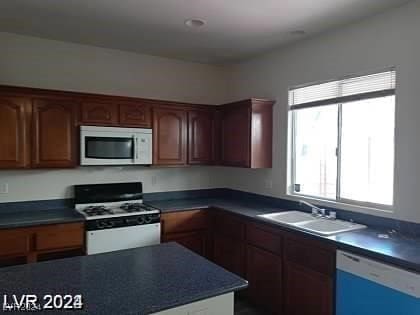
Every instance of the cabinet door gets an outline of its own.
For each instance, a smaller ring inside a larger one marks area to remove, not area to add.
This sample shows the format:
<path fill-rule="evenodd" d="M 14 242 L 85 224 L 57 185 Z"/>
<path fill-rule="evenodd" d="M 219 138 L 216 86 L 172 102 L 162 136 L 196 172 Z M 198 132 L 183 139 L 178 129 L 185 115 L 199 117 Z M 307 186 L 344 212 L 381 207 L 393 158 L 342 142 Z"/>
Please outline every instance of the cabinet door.
<path fill-rule="evenodd" d="M 215 263 L 223 267 L 228 270 L 241 276 L 244 276 L 245 272 L 245 250 L 244 243 L 231 238 L 220 235 L 214 235 L 213 254 L 213 258 Z"/>
<path fill-rule="evenodd" d="M 56 167 L 63 168 L 76 166 L 76 153 L 77 149 L 76 142 L 76 125 L 78 104 L 72 101 L 67 100 L 41 99 L 36 99 L 33 103 L 32 128 L 32 167 L 39 168 L 44 168 Z"/>
<path fill-rule="evenodd" d="M 196 231 L 194 232 L 167 234 L 165 235 L 163 241 L 166 242 L 174 241 L 178 243 L 200 255 L 204 257 L 208 256 L 207 246 L 209 237 L 207 231 Z"/>
<path fill-rule="evenodd" d="M 214 111 L 213 130 L 213 164 L 216 165 L 220 165 L 221 163 L 221 145 L 222 141 L 221 140 L 222 134 L 221 130 L 222 126 L 222 110 L 218 109 Z"/>
<path fill-rule="evenodd" d="M 188 164 L 211 164 L 213 160 L 213 149 L 214 136 L 213 132 L 214 122 L 214 115 L 212 111 L 202 110 L 188 111 L 188 143 L 189 147 L 188 154 Z"/>
<path fill-rule="evenodd" d="M 204 209 L 199 209 L 197 210 L 192 210 L 176 212 L 170 212 L 161 214 L 161 225 L 162 235 L 169 234 L 189 232 L 200 230 L 207 230 L 210 225 L 210 221 L 208 212 Z"/>
<path fill-rule="evenodd" d="M 222 116 L 222 148 L 221 157 L 223 165 L 233 166 L 250 167 L 250 127 L 251 121 L 250 110 L 250 106 L 245 104 L 246 105 L 229 105 L 225 106 Z"/>
<path fill-rule="evenodd" d="M 284 298 L 285 314 L 290 315 L 331 315 L 333 312 L 333 281 L 331 277 L 317 272 L 290 261 L 286 261 L 284 265 L 285 269 Z"/>
<path fill-rule="evenodd" d="M 30 157 L 29 136 L 28 131 L 31 107 L 30 100 L 23 98 L 6 97 L 0 96 L 0 168 L 24 168 L 29 166 Z"/>
<path fill-rule="evenodd" d="M 187 161 L 187 115 L 186 110 L 174 108 L 155 108 L 153 115 L 154 116 L 153 123 L 153 158 L 154 164 L 161 165 L 184 165 Z"/>
<path fill-rule="evenodd" d="M 120 124 L 122 126 L 130 127 L 134 127 L 151 128 L 152 123 L 151 118 L 151 107 L 147 104 L 138 104 L 132 103 L 134 104 L 120 104 L 119 108 Z"/>
<path fill-rule="evenodd" d="M 281 258 L 267 251 L 248 245 L 247 248 L 247 263 L 246 278 L 249 282 L 248 293 L 250 299 L 255 303 L 266 309 L 274 314 L 282 314 L 282 263 Z"/>
<path fill-rule="evenodd" d="M 84 225 L 80 223 L 69 223 L 67 224 L 62 224 L 52 225 L 41 227 L 36 231 L 35 238 L 35 250 L 40 251 L 61 249 L 72 248 L 79 248 L 83 247 L 84 241 Z"/>
<path fill-rule="evenodd" d="M 100 125 L 108 126 L 109 125 L 119 125 L 119 108 L 117 104 L 101 102 L 97 101 L 87 101 L 82 103 L 81 108 L 81 121 L 83 124 Z"/>
<path fill-rule="evenodd" d="M 29 252 L 31 248 L 31 235 L 27 229 L 7 229 L 0 231 L 0 240 L 1 238 L 0 247 L 0 257 L 20 256 L 25 255 Z"/>

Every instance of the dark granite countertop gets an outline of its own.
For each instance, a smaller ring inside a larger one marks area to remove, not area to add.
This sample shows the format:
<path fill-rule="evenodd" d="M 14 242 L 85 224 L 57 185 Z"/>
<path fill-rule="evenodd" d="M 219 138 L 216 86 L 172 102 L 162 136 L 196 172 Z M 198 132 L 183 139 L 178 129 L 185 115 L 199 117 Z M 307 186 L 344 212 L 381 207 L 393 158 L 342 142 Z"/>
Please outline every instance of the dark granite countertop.
<path fill-rule="evenodd" d="M 66 208 L 52 209 L 38 210 L 18 209 L 12 209 L 4 210 L 0 211 L 0 229 L 25 227 L 49 224 L 71 223 L 76 222 L 84 222 L 84 217 L 73 209 Z"/>
<path fill-rule="evenodd" d="M 287 211 L 265 203 L 245 200 L 244 201 L 226 198 L 197 198 L 195 199 L 186 199 L 155 201 L 149 201 L 148 203 L 153 206 L 160 209 L 163 213 L 168 212 L 205 208 L 217 208 L 240 215 L 249 219 L 265 223 L 278 228 L 299 233 L 308 237 L 335 244 L 337 248 L 349 251 L 375 259 L 407 269 L 420 272 L 420 239 L 410 238 L 403 235 L 393 235 L 388 239 L 379 238 L 378 234 L 386 232 L 370 228 L 352 232 L 341 233 L 335 236 L 325 237 L 279 224 L 257 216 L 259 214 L 283 211 Z"/>
<path fill-rule="evenodd" d="M 242 289 L 247 287 L 247 282 L 241 278 L 225 270 L 202 257 L 175 243 L 166 243 L 158 245 L 87 256 L 77 257 L 5 268 L 0 269 L 0 295 L 23 294 L 36 294 L 39 298 L 46 294 L 82 294 L 84 307 L 79 313 L 92 314 L 149 314 Z"/>

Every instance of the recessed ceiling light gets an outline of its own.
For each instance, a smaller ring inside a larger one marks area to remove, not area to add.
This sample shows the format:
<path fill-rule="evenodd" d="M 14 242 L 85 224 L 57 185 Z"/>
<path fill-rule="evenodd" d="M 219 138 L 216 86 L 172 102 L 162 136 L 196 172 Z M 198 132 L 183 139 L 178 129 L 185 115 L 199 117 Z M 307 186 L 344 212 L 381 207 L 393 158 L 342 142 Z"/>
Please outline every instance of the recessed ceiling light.
<path fill-rule="evenodd" d="M 306 35 L 306 32 L 303 30 L 293 30 L 295 31 L 291 31 L 290 34 L 294 36 L 301 36 Z"/>
<path fill-rule="evenodd" d="M 206 21 L 202 19 L 194 18 L 190 18 L 192 19 L 188 19 L 185 21 L 185 25 L 191 28 L 199 28 L 205 25 L 206 23 Z"/>

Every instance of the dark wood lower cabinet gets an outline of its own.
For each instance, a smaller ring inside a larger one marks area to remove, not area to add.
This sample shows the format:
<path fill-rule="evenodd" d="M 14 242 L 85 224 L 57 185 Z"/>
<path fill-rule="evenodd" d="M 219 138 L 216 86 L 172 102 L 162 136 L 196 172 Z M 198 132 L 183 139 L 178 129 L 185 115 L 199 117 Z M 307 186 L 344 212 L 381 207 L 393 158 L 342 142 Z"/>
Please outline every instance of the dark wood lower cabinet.
<path fill-rule="evenodd" d="M 204 257 L 209 257 L 208 242 L 209 244 L 209 236 L 207 231 L 192 231 L 194 232 L 176 233 L 165 235 L 163 241 L 168 242 L 173 241 L 178 243 L 200 255 Z"/>
<path fill-rule="evenodd" d="M 69 223 L 67 224 L 61 224 L 38 226 L 25 228 L 5 229 L 0 229 L 0 267 L 22 264 L 74 256 L 83 255 L 84 251 L 85 232 L 83 223 Z"/>
<path fill-rule="evenodd" d="M 333 278 L 331 277 L 304 267 L 298 264 L 286 260 L 284 264 L 284 306 L 285 314 L 290 315 L 333 315 Z"/>
<path fill-rule="evenodd" d="M 335 251 L 335 247 L 318 240 L 301 236 L 299 232 L 291 233 L 272 226 L 247 220 L 240 216 L 220 210 L 194 210 L 179 212 L 162 213 L 162 241 L 175 241 L 199 254 L 212 260 L 222 267 L 248 280 L 249 286 L 247 290 L 241 293 L 251 302 L 261 308 L 265 314 L 288 315 L 332 315 L 334 311 Z"/>
<path fill-rule="evenodd" d="M 241 276 L 245 276 L 245 247 L 244 243 L 238 240 L 222 235 L 214 235 L 214 239 L 213 244 L 214 245 L 213 258 L 214 262 L 228 270 L 236 274 Z"/>
<path fill-rule="evenodd" d="M 249 286 L 247 292 L 248 296 L 252 302 L 262 307 L 273 314 L 282 314 L 282 261 L 281 257 L 275 255 L 265 250 L 260 249 L 251 245 L 247 245 L 246 278 L 249 282 Z"/>

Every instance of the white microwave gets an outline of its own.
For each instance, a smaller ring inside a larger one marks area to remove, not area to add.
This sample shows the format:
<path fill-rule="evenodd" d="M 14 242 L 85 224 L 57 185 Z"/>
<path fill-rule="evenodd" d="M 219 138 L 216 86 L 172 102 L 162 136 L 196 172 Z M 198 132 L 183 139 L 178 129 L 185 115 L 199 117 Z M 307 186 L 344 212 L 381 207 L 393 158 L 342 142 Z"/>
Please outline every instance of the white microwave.
<path fill-rule="evenodd" d="M 152 129 L 132 128 L 106 127 L 87 126 L 80 126 L 80 165 L 148 165 L 152 164 Z"/>

